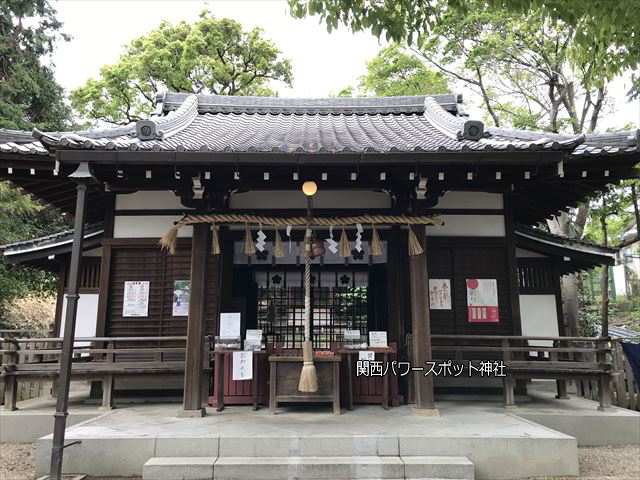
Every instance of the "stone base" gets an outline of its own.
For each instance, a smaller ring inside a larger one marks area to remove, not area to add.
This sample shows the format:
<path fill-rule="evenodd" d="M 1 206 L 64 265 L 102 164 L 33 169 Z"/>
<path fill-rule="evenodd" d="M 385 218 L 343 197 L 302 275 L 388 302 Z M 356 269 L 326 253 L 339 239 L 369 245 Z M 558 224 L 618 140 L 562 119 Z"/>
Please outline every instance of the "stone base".
<path fill-rule="evenodd" d="M 419 416 L 438 417 L 440 416 L 439 412 L 437 408 L 429 408 L 425 409 L 417 408 L 414 406 L 411 411 L 413 415 Z"/>
<path fill-rule="evenodd" d="M 200 409 L 192 410 L 186 410 L 182 409 L 177 412 L 176 417 L 181 418 L 200 418 L 206 416 L 206 411 L 205 407 Z"/>

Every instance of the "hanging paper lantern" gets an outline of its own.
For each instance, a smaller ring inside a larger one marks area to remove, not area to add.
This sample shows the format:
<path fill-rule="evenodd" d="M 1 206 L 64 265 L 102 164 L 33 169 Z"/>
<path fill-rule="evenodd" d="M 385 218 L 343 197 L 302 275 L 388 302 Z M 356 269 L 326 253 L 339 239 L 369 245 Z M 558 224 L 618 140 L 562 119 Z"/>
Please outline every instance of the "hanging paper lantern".
<path fill-rule="evenodd" d="M 381 241 L 376 228 L 374 224 L 372 224 L 372 228 L 371 251 L 372 256 L 379 256 L 384 254 L 382 246 Z"/>

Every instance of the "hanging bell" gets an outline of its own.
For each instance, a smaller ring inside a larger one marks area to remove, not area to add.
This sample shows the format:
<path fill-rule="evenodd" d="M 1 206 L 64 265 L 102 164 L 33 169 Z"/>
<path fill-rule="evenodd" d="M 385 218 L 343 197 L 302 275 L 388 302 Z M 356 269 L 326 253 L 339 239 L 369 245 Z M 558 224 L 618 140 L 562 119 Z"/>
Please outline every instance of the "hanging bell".
<path fill-rule="evenodd" d="M 313 257 L 317 257 L 321 256 L 325 254 L 325 250 L 324 241 L 321 239 L 316 238 L 312 238 L 311 241 L 311 254 Z"/>

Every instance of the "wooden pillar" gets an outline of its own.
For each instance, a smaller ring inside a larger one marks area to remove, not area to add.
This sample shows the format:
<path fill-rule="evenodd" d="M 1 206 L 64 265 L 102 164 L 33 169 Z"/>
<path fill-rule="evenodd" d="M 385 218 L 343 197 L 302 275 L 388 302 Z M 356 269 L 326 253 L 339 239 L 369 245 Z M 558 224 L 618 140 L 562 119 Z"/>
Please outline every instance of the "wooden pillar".
<path fill-rule="evenodd" d="M 404 353 L 405 339 L 405 320 L 406 308 L 405 308 L 407 296 L 405 283 L 406 277 L 404 273 L 406 270 L 408 261 L 406 244 L 407 240 L 399 226 L 393 226 L 389 231 L 389 235 L 387 243 L 387 288 L 388 334 L 390 342 L 397 342 L 398 346 L 398 353 L 400 356 Z"/>
<path fill-rule="evenodd" d="M 189 306 L 184 383 L 183 409 L 177 414 L 182 417 L 201 417 L 205 415 L 205 410 L 202 405 L 203 350 L 206 294 L 206 282 L 207 262 L 209 254 L 209 248 L 208 244 L 210 225 L 206 223 L 200 223 L 193 226 L 193 231 L 191 257 Z"/>
<path fill-rule="evenodd" d="M 423 367 L 424 371 L 416 370 L 414 374 L 415 388 L 415 400 L 414 413 L 421 415 L 438 415 L 434 402 L 433 376 L 424 374 L 428 369 L 426 362 L 432 360 L 430 321 L 428 299 L 428 282 L 426 244 L 426 228 L 423 224 L 418 226 L 411 227 L 424 251 L 421 255 L 409 255 L 409 270 L 410 286 L 412 333 L 413 367 Z"/>

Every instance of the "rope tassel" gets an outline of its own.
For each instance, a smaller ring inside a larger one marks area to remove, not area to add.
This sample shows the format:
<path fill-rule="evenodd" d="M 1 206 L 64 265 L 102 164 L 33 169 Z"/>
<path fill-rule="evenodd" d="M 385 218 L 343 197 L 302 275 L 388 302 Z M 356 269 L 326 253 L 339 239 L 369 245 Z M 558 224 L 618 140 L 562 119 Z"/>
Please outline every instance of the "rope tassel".
<path fill-rule="evenodd" d="M 282 240 L 278 230 L 276 226 L 275 230 L 275 234 L 274 247 L 275 251 L 274 254 L 276 258 L 281 258 L 285 256 L 285 253 Z"/>
<path fill-rule="evenodd" d="M 372 228 L 371 251 L 372 256 L 379 256 L 384 254 L 380 238 L 376 229 L 375 224 L 372 224 Z"/>
<path fill-rule="evenodd" d="M 408 248 L 410 256 L 415 256 L 424 253 L 424 251 L 417 238 L 411 226 L 409 226 Z"/>
<path fill-rule="evenodd" d="M 159 245 L 161 246 L 162 250 L 166 250 L 171 255 L 175 254 L 176 250 L 176 245 L 178 229 L 180 228 L 180 225 L 176 224 L 169 229 L 161 238 L 159 241 Z"/>
<path fill-rule="evenodd" d="M 255 254 L 255 245 L 254 245 L 250 229 L 249 229 L 248 225 L 245 226 L 244 247 L 244 253 L 251 256 L 251 255 Z"/>
<path fill-rule="evenodd" d="M 221 253 L 219 241 L 219 237 L 218 232 L 216 228 L 215 223 L 212 222 L 212 233 L 211 254 L 214 255 L 218 255 Z"/>
<path fill-rule="evenodd" d="M 344 258 L 352 256 L 351 255 L 351 253 L 349 245 L 348 238 L 346 232 L 344 228 L 342 228 L 342 230 L 339 245 L 340 252 L 339 255 Z"/>

